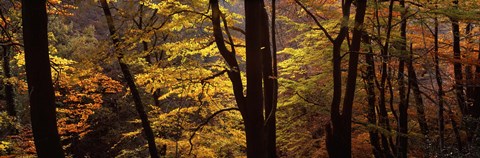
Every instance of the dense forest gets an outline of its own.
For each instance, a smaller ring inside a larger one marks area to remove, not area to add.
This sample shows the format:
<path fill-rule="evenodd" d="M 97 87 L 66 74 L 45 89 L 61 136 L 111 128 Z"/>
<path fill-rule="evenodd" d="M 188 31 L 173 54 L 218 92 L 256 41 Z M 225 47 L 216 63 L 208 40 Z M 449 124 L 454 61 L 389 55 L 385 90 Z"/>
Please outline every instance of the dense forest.
<path fill-rule="evenodd" d="M 424 157 L 480 157 L 480 1 L 474 0 L 140 0 L 0 0 L 0 136 L 0 157 L 39 157 L 43 158 L 82 157 L 238 157 L 261 158 L 290 157 L 325 157 L 338 158 L 361 157 L 389 158 Z"/>

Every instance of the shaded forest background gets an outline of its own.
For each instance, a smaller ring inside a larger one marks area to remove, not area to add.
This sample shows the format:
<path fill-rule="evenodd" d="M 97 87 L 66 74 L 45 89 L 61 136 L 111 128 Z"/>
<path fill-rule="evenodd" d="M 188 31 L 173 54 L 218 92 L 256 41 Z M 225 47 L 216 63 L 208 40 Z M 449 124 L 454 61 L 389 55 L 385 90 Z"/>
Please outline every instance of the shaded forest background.
<path fill-rule="evenodd" d="M 421 0 L 417 1 L 397 0 L 279 0 L 275 1 L 207 0 L 57 0 L 39 1 L 37 6 L 46 6 L 48 28 L 32 27 L 29 22 L 43 22 L 34 17 L 41 12 L 29 10 L 30 4 L 16 0 L 1 0 L 0 5 L 0 54 L 2 58 L 0 81 L 0 157 L 42 156 L 49 157 L 212 157 L 480 157 L 480 3 L 475 0 Z M 26 65 L 39 64 L 40 59 L 27 57 L 40 51 L 31 46 L 48 40 L 45 53 L 49 58 L 50 75 L 51 83 L 40 83 L 53 88 L 54 104 L 33 105 L 32 98 L 39 94 L 41 101 L 49 97 L 40 93 L 26 77 L 36 72 Z M 55 148 L 51 140 L 46 148 L 40 148 L 35 132 L 45 130 L 58 131 L 59 147 Z M 38 114 L 43 107 L 51 107 L 58 128 L 40 127 L 34 121 L 49 121 Z M 30 34 L 37 31 L 46 33 L 44 38 Z"/>

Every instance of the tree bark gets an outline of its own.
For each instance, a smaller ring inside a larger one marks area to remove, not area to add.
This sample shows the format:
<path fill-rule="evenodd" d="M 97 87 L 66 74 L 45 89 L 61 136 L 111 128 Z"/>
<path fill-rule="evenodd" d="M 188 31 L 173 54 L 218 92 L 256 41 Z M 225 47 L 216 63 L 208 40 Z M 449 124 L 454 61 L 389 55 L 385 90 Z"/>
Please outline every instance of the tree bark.
<path fill-rule="evenodd" d="M 363 40 L 369 47 L 369 52 L 365 56 L 365 60 L 367 64 L 367 68 L 366 73 L 364 77 L 365 83 L 365 89 L 367 93 L 368 107 L 367 117 L 369 124 L 377 126 L 377 119 L 376 108 L 375 101 L 376 103 L 375 84 L 375 64 L 374 59 L 373 50 L 371 46 L 371 41 L 369 36 L 366 31 L 365 33 L 364 31 Z M 379 158 L 382 157 L 381 154 L 381 150 L 378 133 L 377 130 L 373 130 L 369 131 L 370 140 L 370 144 L 372 145 L 372 151 L 374 155 L 375 158 Z"/>
<path fill-rule="evenodd" d="M 129 69 L 127 64 L 122 61 L 123 55 L 122 53 L 119 53 L 118 61 L 122 72 L 132 95 L 135 105 L 135 107 L 139 115 L 145 136 L 147 140 L 150 154 L 151 158 L 159 158 L 158 151 L 155 142 L 155 137 L 152 129 L 149 122 L 148 117 L 144 109 L 142 101 L 133 77 Z M 116 50 L 119 43 L 119 40 L 113 36 L 117 33 L 113 22 L 113 18 L 110 9 L 106 0 L 100 0 L 105 16 L 107 20 L 107 24 L 109 29 L 111 38 L 113 43 Z"/>
<path fill-rule="evenodd" d="M 265 52 L 264 57 L 264 75 L 263 77 L 264 79 L 265 107 L 266 126 L 265 127 L 266 132 L 267 158 L 277 158 L 276 149 L 276 114 L 278 91 L 278 76 L 276 54 L 276 36 L 275 32 L 276 8 L 276 1 L 272 0 L 272 13 L 271 30 L 271 34 L 272 42 L 271 40 L 272 47 L 271 56 L 265 55 L 271 51 Z M 268 19 L 266 11 L 264 11 L 264 18 L 261 20 L 266 24 L 262 24 L 263 31 L 268 32 Z M 270 41 L 263 39 L 264 43 L 264 46 L 270 48 Z M 263 38 L 269 38 L 267 36 Z"/>
<path fill-rule="evenodd" d="M 428 134 L 429 132 L 427 122 L 425 116 L 425 108 L 419 85 L 418 80 L 415 69 L 413 65 L 413 51 L 411 51 L 409 60 L 407 68 L 408 68 L 408 75 L 409 79 L 408 79 L 412 87 L 413 92 L 415 100 L 416 109 L 417 113 L 417 120 L 418 120 L 421 131 L 427 141 L 428 141 Z"/>
<path fill-rule="evenodd" d="M 459 106 L 463 115 L 467 113 L 467 108 L 465 100 L 465 95 L 463 83 L 463 77 L 461 59 L 460 37 L 459 24 L 458 20 L 453 18 L 451 19 L 452 23 L 453 42 L 454 68 L 455 88 L 456 98 Z M 453 2 L 456 8 L 458 7 L 458 0 L 454 0 Z"/>
<path fill-rule="evenodd" d="M 438 36 L 439 29 L 438 26 L 438 21 L 436 17 L 434 20 L 435 21 L 434 32 L 434 44 L 435 58 L 434 56 L 435 64 L 435 71 L 437 86 L 438 87 L 437 94 L 439 102 L 438 105 L 438 112 L 439 140 L 439 145 L 440 149 L 439 153 L 441 154 L 443 153 L 444 143 L 445 142 L 444 137 L 445 126 L 443 112 L 444 114 L 444 104 L 443 106 L 444 100 L 443 81 L 440 70 L 438 50 L 439 48 L 438 43 L 439 45 Z"/>
<path fill-rule="evenodd" d="M 263 0 L 245 0 L 245 10 L 246 32 L 246 60 L 247 82 L 247 90 L 245 127 L 247 140 L 247 157 L 266 157 L 265 142 L 263 141 L 265 137 L 264 132 L 263 100 L 264 102 L 262 84 L 262 65 L 263 61 L 262 56 L 263 49 L 270 46 L 262 45 L 265 44 L 262 40 L 263 34 L 268 33 L 262 30 L 263 17 L 258 18 L 258 16 L 263 16 L 264 8 Z"/>
<path fill-rule="evenodd" d="M 468 64 L 466 65 L 465 66 L 465 71 L 466 91 L 466 102 L 470 105 L 473 103 L 474 99 L 474 85 L 475 83 L 471 81 L 474 81 L 473 66 L 472 64 Z M 470 44 L 466 46 L 466 54 L 474 53 L 471 51 L 473 50 L 471 46 L 469 45 L 472 43 L 471 39 L 470 35 L 471 37 L 472 24 L 470 23 L 468 23 L 465 29 L 466 42 Z M 472 106 L 466 106 L 468 107 L 467 111 L 471 111 L 470 110 Z"/>
<path fill-rule="evenodd" d="M 264 92 L 262 81 L 266 76 L 272 76 L 272 56 L 270 50 L 268 23 L 266 11 L 265 10 L 263 0 L 245 1 L 246 27 L 246 50 L 247 58 L 246 62 L 247 72 L 247 97 L 244 96 L 242 82 L 239 71 L 232 39 L 229 32 L 224 16 L 219 10 L 218 0 L 210 0 L 210 4 L 212 8 L 212 20 L 215 42 L 220 53 L 225 60 L 230 69 L 227 73 L 233 85 L 234 95 L 238 106 L 243 118 L 245 128 L 247 147 L 247 157 L 259 157 L 276 156 L 271 154 L 275 150 L 269 151 L 268 148 L 276 144 L 268 144 L 274 140 L 266 137 L 269 133 L 266 129 L 264 115 L 264 106 L 268 103 L 264 103 L 264 96 L 272 98 L 277 93 L 273 93 Z M 220 17 L 222 17 L 226 33 L 231 44 L 231 52 L 227 49 L 220 24 Z M 272 92 L 274 85 L 267 85 L 265 89 Z M 269 54 L 270 61 L 262 59 L 264 55 L 268 57 Z M 269 67 L 270 71 L 264 74 L 263 70 Z M 270 62 L 270 64 L 266 64 L 263 62 Z M 267 81 L 272 79 L 264 79 Z"/>
<path fill-rule="evenodd" d="M 381 66 L 381 75 L 379 87 L 379 99 L 378 103 L 379 111 L 379 123 L 381 127 L 389 131 L 391 130 L 390 121 L 389 122 L 388 112 L 386 106 L 386 83 L 388 78 L 390 78 L 388 72 L 388 64 L 390 60 L 389 54 L 388 50 L 389 46 L 391 30 L 392 16 L 393 6 L 394 0 L 390 0 L 388 17 L 387 28 L 385 43 L 382 47 L 381 54 L 382 63 Z M 391 136 L 385 134 L 381 134 L 382 149 L 384 157 L 393 157 L 392 151 L 394 151 L 393 141 Z M 377 23 L 377 32 L 378 36 L 381 36 L 380 22 L 379 15 L 378 5 L 379 5 L 377 0 L 376 3 L 375 16 Z"/>
<path fill-rule="evenodd" d="M 57 128 L 56 115 L 55 98 L 52 79 L 49 55 L 47 30 L 48 20 L 46 9 L 46 0 L 22 0 L 22 15 L 23 33 L 25 57 L 26 72 L 30 103 L 30 109 L 32 128 L 35 145 L 38 157 L 45 158 L 51 158 L 64 157 L 63 149 L 60 143 L 60 139 Z"/>
<path fill-rule="evenodd" d="M 332 43 L 333 43 L 333 73 L 333 85 L 334 83 L 333 95 L 330 112 L 330 116 L 331 118 L 330 123 L 326 125 L 326 144 L 329 157 L 342 157 L 344 156 L 351 157 L 351 146 L 348 146 L 350 140 L 348 136 L 351 134 L 340 130 L 344 125 L 340 112 L 340 108 L 342 93 L 342 85 L 341 62 L 341 47 L 343 42 L 348 34 L 348 25 L 350 13 L 350 9 L 352 1 L 348 0 L 342 5 L 342 9 L 343 19 L 341 25 L 340 32 Z M 342 137 L 346 135 L 346 133 L 348 138 Z"/>
<path fill-rule="evenodd" d="M 402 20 L 400 30 L 401 34 L 400 49 L 401 53 L 399 59 L 398 81 L 399 87 L 400 102 L 398 107 L 399 113 L 398 132 L 401 134 L 397 136 L 398 145 L 397 146 L 397 157 L 402 158 L 407 158 L 408 142 L 408 137 L 406 136 L 408 133 L 408 100 L 406 92 L 404 72 L 406 57 L 407 50 L 406 49 L 406 41 L 407 43 L 406 34 L 406 30 L 407 22 L 406 15 L 407 11 L 405 7 L 405 0 L 400 0 L 400 4 L 403 9 L 401 12 L 401 16 Z"/>
<path fill-rule="evenodd" d="M 15 103 L 14 100 L 15 96 L 14 89 L 11 83 L 5 83 L 4 86 L 5 95 L 6 99 L 7 113 L 9 116 L 16 117 Z M 2 46 L 3 51 L 3 69 L 4 77 L 7 78 L 11 78 L 12 76 L 11 72 L 10 71 L 10 63 L 11 51 L 11 47 L 9 46 Z"/>
<path fill-rule="evenodd" d="M 366 7 L 366 0 L 356 0 L 356 6 L 355 23 L 353 32 L 352 41 L 351 45 L 349 49 L 349 58 L 348 73 L 344 99 L 343 103 L 342 112 L 335 122 L 333 120 L 334 115 L 332 118 L 332 127 L 334 128 L 329 129 L 330 127 L 327 128 L 327 147 L 328 153 L 330 157 L 343 157 L 347 158 L 352 156 L 351 149 L 351 123 L 353 103 L 355 94 L 358 64 L 359 54 L 362 36 L 363 34 L 363 26 Z M 348 4 L 348 6 L 353 2 L 348 0 L 347 0 L 344 5 Z M 345 12 L 347 13 L 343 15 L 349 15 L 349 12 Z"/>

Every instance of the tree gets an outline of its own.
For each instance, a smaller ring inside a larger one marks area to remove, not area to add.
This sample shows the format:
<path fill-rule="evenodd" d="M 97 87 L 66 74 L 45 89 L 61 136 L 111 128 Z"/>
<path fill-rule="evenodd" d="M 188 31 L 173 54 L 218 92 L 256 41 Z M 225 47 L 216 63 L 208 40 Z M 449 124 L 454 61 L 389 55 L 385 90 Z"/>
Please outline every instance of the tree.
<path fill-rule="evenodd" d="M 356 1 L 355 4 L 356 6 L 352 42 L 349 48 L 349 54 L 348 73 L 347 82 L 341 115 L 340 112 L 340 107 L 336 105 L 331 107 L 332 108 L 331 125 L 327 125 L 327 143 L 327 150 L 330 157 L 352 157 L 351 148 L 351 130 L 352 110 L 354 98 L 355 94 L 358 64 L 359 57 L 360 51 L 361 40 L 363 35 L 363 26 L 366 8 L 367 4 L 366 0 L 363 1 Z M 344 6 L 345 7 L 351 5 L 352 1 L 346 0 Z M 346 7 L 344 11 L 344 16 L 350 14 Z M 340 83 L 334 84 L 335 87 L 341 87 Z M 342 70 L 334 68 L 334 72 L 339 72 Z M 341 58 L 336 58 L 335 54 L 333 60 L 341 60 Z M 338 75 L 333 77 L 339 77 Z"/>
<path fill-rule="evenodd" d="M 147 140 L 150 154 L 151 158 L 159 158 L 158 151 L 155 141 L 155 137 L 149 122 L 147 114 L 144 109 L 142 101 L 133 77 L 129 69 L 127 64 L 122 61 L 123 55 L 122 53 L 118 53 L 118 61 L 125 80 L 126 81 L 134 100 L 135 106 L 141 120 L 144 133 Z M 110 9 L 106 0 L 100 0 L 101 5 L 105 15 L 110 33 L 110 37 L 113 41 L 114 47 L 116 50 L 120 40 L 116 37 L 116 30 L 113 22 L 113 18 Z"/>
<path fill-rule="evenodd" d="M 46 1 L 44 0 L 35 1 L 23 0 L 22 5 L 23 32 L 25 55 L 25 59 L 30 105 L 31 120 L 35 144 L 38 157 L 65 157 L 61 145 L 56 122 L 55 99 L 50 66 L 47 29 L 47 22 Z"/>
<path fill-rule="evenodd" d="M 10 83 L 6 83 L 4 88 L 6 100 L 7 107 L 7 111 L 8 115 L 14 117 L 16 116 L 16 112 L 14 99 L 15 95 L 13 87 L 14 86 Z M 12 47 L 10 46 L 2 46 L 3 54 L 2 53 L 3 59 L 3 72 L 6 79 L 7 77 L 7 79 L 12 77 L 10 64 L 10 60 L 12 55 Z"/>
<path fill-rule="evenodd" d="M 212 21 L 214 32 L 215 41 L 221 54 L 226 61 L 230 69 L 228 75 L 232 83 L 235 97 L 238 106 L 244 120 L 247 146 L 247 157 L 276 157 L 275 138 L 275 109 L 276 107 L 274 99 L 276 92 L 275 86 L 274 65 L 271 52 L 268 24 L 268 19 L 263 0 L 245 1 L 245 19 L 246 31 L 245 29 L 246 51 L 247 97 L 243 93 L 243 87 L 232 38 L 229 32 L 224 16 L 219 10 L 218 0 L 209 0 L 212 7 Z M 223 20 L 228 38 L 231 45 L 231 51 L 226 48 L 220 23 L 220 17 Z M 266 120 L 268 124 L 266 128 L 265 125 Z"/>

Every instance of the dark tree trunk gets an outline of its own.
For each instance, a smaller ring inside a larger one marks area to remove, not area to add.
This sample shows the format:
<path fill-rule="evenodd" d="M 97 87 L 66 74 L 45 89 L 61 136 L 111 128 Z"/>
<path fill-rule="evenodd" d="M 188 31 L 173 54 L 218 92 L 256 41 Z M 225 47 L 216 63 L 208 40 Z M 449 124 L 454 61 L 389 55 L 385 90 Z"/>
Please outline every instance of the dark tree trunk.
<path fill-rule="evenodd" d="M 439 62 L 439 58 L 438 51 L 439 47 L 438 34 L 439 29 L 438 26 L 438 21 L 436 17 L 434 20 L 435 21 L 434 32 L 434 46 L 435 58 L 434 56 L 435 64 L 435 70 L 437 86 L 438 88 L 437 93 L 439 102 L 438 103 L 438 117 L 439 135 L 439 139 L 440 155 L 442 155 L 445 141 L 444 138 L 444 132 L 445 128 L 444 117 L 443 112 L 444 114 L 444 104 L 443 106 L 444 101 L 443 80 L 441 74 Z"/>
<path fill-rule="evenodd" d="M 13 86 L 9 83 L 6 83 L 5 85 L 4 83 L 5 89 L 4 88 L 6 100 L 7 112 L 7 113 L 9 116 L 16 117 L 15 103 L 14 100 L 15 95 Z M 11 51 L 11 47 L 9 46 L 3 46 L 3 69 L 4 77 L 7 78 L 11 78 L 12 76 L 11 72 L 10 71 L 10 63 Z"/>
<path fill-rule="evenodd" d="M 264 131 L 263 100 L 264 102 L 262 84 L 262 65 L 263 61 L 262 56 L 262 51 L 270 46 L 265 44 L 262 40 L 263 34 L 268 34 L 268 31 L 263 33 L 262 27 L 264 17 L 264 4 L 263 0 L 245 0 L 245 10 L 246 32 L 246 60 L 247 82 L 247 90 L 245 127 L 247 140 L 247 157 L 266 157 L 265 142 L 264 143 L 265 136 L 263 132 Z"/>
<path fill-rule="evenodd" d="M 272 18 L 271 27 L 272 49 L 270 57 L 265 54 L 270 54 L 270 51 L 264 53 L 263 59 L 264 61 L 264 79 L 265 107 L 266 126 L 265 127 L 266 132 L 267 158 L 277 158 L 276 149 L 276 114 L 278 91 L 277 72 L 276 49 L 275 21 L 276 17 L 275 10 L 276 12 L 276 4 L 275 0 L 272 0 Z M 263 21 L 266 24 L 262 24 L 263 31 L 268 32 L 268 18 L 265 10 Z M 265 48 L 270 48 L 270 41 L 263 39 Z M 263 37 L 268 39 L 268 35 Z"/>
<path fill-rule="evenodd" d="M 479 64 L 479 65 L 476 66 L 475 75 L 474 81 L 475 81 L 474 95 L 473 97 L 474 99 L 473 104 L 471 108 L 472 116 L 475 120 L 474 121 L 474 127 L 472 131 L 474 131 L 478 132 L 480 127 L 480 44 L 479 43 L 478 47 L 477 64 Z M 479 135 L 475 135 L 470 138 L 471 143 L 472 142 L 479 137 Z"/>
<path fill-rule="evenodd" d="M 393 4 L 394 0 L 390 0 L 389 9 L 389 13 L 387 25 L 386 39 L 381 52 L 381 57 L 382 61 L 381 68 L 381 76 L 379 85 L 379 99 L 378 103 L 379 113 L 379 123 L 381 127 L 389 131 L 391 130 L 390 123 L 386 106 L 386 83 L 388 78 L 390 78 L 388 72 L 388 64 L 390 59 L 388 50 L 391 31 L 392 16 Z M 392 151 L 394 151 L 392 137 L 386 134 L 381 134 L 381 137 L 383 157 L 393 157 Z M 379 15 L 379 11 L 377 8 L 375 11 L 375 16 L 377 23 L 377 33 L 379 37 L 381 34 Z M 376 5 L 380 5 L 378 1 L 376 1 Z"/>
<path fill-rule="evenodd" d="M 465 96 L 464 87 L 461 58 L 460 37 L 459 24 L 458 20 L 454 18 L 451 19 L 452 23 L 453 42 L 454 64 L 454 70 L 455 86 L 455 90 L 457 101 L 464 116 L 468 113 L 468 108 L 466 102 Z M 461 140 L 457 142 L 458 148 L 461 152 L 462 149 Z M 453 3 L 454 3 L 454 7 L 458 8 L 458 0 L 454 0 Z M 452 117 L 451 118 L 453 122 L 452 121 L 452 126 L 454 122 Z"/>
<path fill-rule="evenodd" d="M 475 82 L 476 86 L 474 90 L 474 100 L 473 107 L 471 107 L 472 111 L 472 117 L 473 117 L 477 120 L 475 128 L 474 132 L 475 131 L 477 131 L 479 127 L 480 123 L 479 121 L 480 121 L 480 42 L 478 46 L 478 50 L 479 49 L 477 57 L 477 64 L 479 64 L 479 65 L 476 66 L 475 73 Z M 472 139 L 474 139 L 473 137 Z"/>
<path fill-rule="evenodd" d="M 407 158 L 408 140 L 407 133 L 408 135 L 408 99 L 406 94 L 405 79 L 404 69 L 405 65 L 407 49 L 406 51 L 406 41 L 407 43 L 406 34 L 406 30 L 407 22 L 406 15 L 407 11 L 405 7 L 405 0 L 400 0 L 400 4 L 403 9 L 401 13 L 402 20 L 400 29 L 401 33 L 400 50 L 401 52 L 399 64 L 398 77 L 399 91 L 400 99 L 399 108 L 398 106 L 399 113 L 398 132 L 400 133 L 397 137 L 398 144 L 397 147 L 397 158 Z"/>
<path fill-rule="evenodd" d="M 348 34 L 348 25 L 350 13 L 350 9 L 352 2 L 351 0 L 346 0 L 342 7 L 343 19 L 341 25 L 340 31 L 339 33 L 333 42 L 333 81 L 334 84 L 333 95 L 331 106 L 331 112 L 330 110 L 331 118 L 330 123 L 326 125 L 326 144 L 328 153 L 330 157 L 351 157 L 351 150 L 350 146 L 347 146 L 351 136 L 348 138 L 342 137 L 350 134 L 340 130 L 344 125 L 340 112 L 340 108 L 342 93 L 342 83 L 341 60 L 341 46 L 345 39 Z"/>
<path fill-rule="evenodd" d="M 227 48 L 223 36 L 223 31 L 222 31 L 220 18 L 222 14 L 219 8 L 218 0 L 210 0 L 209 2 L 212 8 L 212 17 L 213 33 L 216 45 L 219 51 L 223 58 L 226 62 L 229 67 L 229 70 L 227 74 L 233 86 L 233 91 L 237 105 L 239 108 L 243 118 L 247 117 L 246 116 L 246 98 L 243 93 L 243 89 L 244 90 L 238 63 L 236 59 L 236 54 L 235 49 L 232 45 L 232 49 L 230 52 Z M 230 43 L 234 43 L 231 40 Z M 223 23 L 226 25 L 226 22 Z M 224 27 L 227 28 L 227 26 Z M 228 32 L 228 30 L 225 31 Z"/>
<path fill-rule="evenodd" d="M 159 157 L 157 148 L 155 142 L 155 137 L 152 129 L 149 122 L 148 117 L 144 109 L 142 101 L 137 88 L 133 77 L 129 69 L 127 64 L 122 61 L 123 56 L 120 52 L 118 59 L 119 64 L 122 72 L 132 95 L 135 105 L 135 107 L 139 115 L 145 136 L 147 140 L 150 154 L 151 158 L 157 158 Z M 100 0 L 105 16 L 107 20 L 107 23 L 113 43 L 116 49 L 120 41 L 116 38 L 114 36 L 116 32 L 115 27 L 113 22 L 113 18 L 106 0 Z"/>
<path fill-rule="evenodd" d="M 453 43 L 454 63 L 454 68 L 455 88 L 456 98 L 459 106 L 461 110 L 462 114 L 464 114 L 467 112 L 465 99 L 465 95 L 463 83 L 463 77 L 461 59 L 460 37 L 459 24 L 458 20 L 453 18 L 451 19 L 452 23 Z M 458 0 L 454 0 L 454 4 L 456 8 L 458 4 Z"/>
<path fill-rule="evenodd" d="M 411 84 L 415 100 L 416 109 L 417 113 L 417 119 L 419 123 L 420 128 L 423 135 L 427 141 L 428 143 L 428 134 L 429 132 L 427 122 L 425 116 L 425 107 L 423 102 L 423 98 L 422 98 L 420 89 L 417 76 L 413 64 L 413 51 L 410 51 L 410 55 L 408 64 L 407 68 L 408 68 L 408 79 L 410 84 Z"/>
<path fill-rule="evenodd" d="M 275 83 L 266 86 L 266 90 L 274 93 L 264 92 L 262 83 L 263 77 L 275 75 L 277 71 L 272 71 L 272 56 L 270 50 L 268 23 L 266 11 L 265 10 L 263 0 L 245 1 L 246 27 L 246 50 L 247 58 L 246 62 L 247 72 L 247 98 L 243 93 L 243 87 L 237 60 L 235 54 L 235 49 L 233 45 L 233 41 L 226 23 L 224 15 L 220 12 L 218 0 L 210 0 L 210 4 L 212 8 L 212 20 L 215 42 L 220 53 L 225 60 L 229 67 L 228 75 L 233 85 L 233 89 L 236 101 L 243 118 L 245 127 L 247 147 L 247 157 L 258 157 L 260 158 L 269 156 L 274 157 L 271 153 L 276 151 L 269 151 L 270 147 L 276 145 L 268 143 L 275 139 L 273 134 L 273 139 L 267 139 L 268 132 L 264 126 L 265 121 L 264 116 L 264 105 L 264 97 L 266 96 L 273 100 L 269 104 L 273 109 L 276 101 L 276 92 L 272 92 L 276 87 Z M 231 46 L 231 52 L 226 47 L 220 23 L 220 17 L 222 17 L 225 30 Z M 264 74 L 263 70 L 269 68 L 270 71 Z M 262 59 L 263 55 L 271 59 Z M 270 62 L 266 65 L 264 62 Z M 265 79 L 268 81 L 273 79 Z"/>
<path fill-rule="evenodd" d="M 467 104 L 466 109 L 465 109 L 467 113 L 464 117 L 464 121 L 466 129 L 467 141 L 467 145 L 473 142 L 478 123 L 476 115 L 480 115 L 475 113 L 478 112 L 478 105 L 475 105 L 476 86 L 478 86 L 478 82 L 476 82 L 476 78 L 474 78 L 473 65 L 468 63 L 465 67 L 466 99 Z M 473 49 L 470 45 L 472 42 L 470 35 L 471 37 L 472 24 L 468 23 L 466 27 L 466 29 L 465 36 L 469 38 L 466 39 L 469 44 L 466 49 L 467 49 L 467 54 L 473 53 Z"/>
<path fill-rule="evenodd" d="M 25 57 L 26 72 L 30 103 L 30 110 L 33 135 L 36 149 L 38 157 L 45 158 L 51 158 L 64 157 L 63 149 L 61 145 L 56 122 L 55 98 L 51 73 L 48 45 L 48 38 L 47 31 L 48 19 L 46 9 L 46 0 L 22 0 L 22 13 L 23 33 Z"/>
<path fill-rule="evenodd" d="M 367 68 L 365 76 L 363 77 L 365 81 L 365 89 L 367 93 L 368 107 L 367 117 L 369 124 L 373 125 L 377 125 L 377 121 L 376 106 L 375 104 L 376 100 L 375 88 L 375 84 L 374 82 L 376 77 L 375 74 L 375 67 L 373 50 L 371 46 L 371 41 L 369 36 L 366 31 L 365 33 L 364 31 L 363 40 L 369 47 L 369 53 L 365 55 L 365 59 L 367 64 Z M 371 146 L 372 144 L 372 151 L 375 157 L 376 158 L 380 158 L 381 156 L 381 150 L 378 133 L 377 130 L 371 130 L 373 131 L 369 131 L 370 141 Z"/>
<path fill-rule="evenodd" d="M 474 85 L 475 83 L 471 81 L 474 81 L 473 66 L 472 64 L 468 64 L 466 65 L 465 66 L 465 71 L 466 91 L 466 100 L 469 105 L 473 103 L 474 99 Z M 467 44 L 466 53 L 467 54 L 473 53 L 472 50 L 473 50 L 471 46 L 470 45 L 472 43 L 471 39 L 470 35 L 471 37 L 472 24 L 470 23 L 468 23 L 465 29 L 466 42 L 470 44 L 468 45 Z M 468 107 L 467 111 L 470 111 L 471 107 L 472 106 L 466 106 Z"/>
<path fill-rule="evenodd" d="M 327 147 L 328 153 L 330 157 L 340 157 L 347 158 L 352 156 L 351 149 L 351 123 L 353 103 L 355 94 L 359 54 L 362 36 L 363 34 L 363 26 L 366 7 L 366 0 L 360 0 L 356 2 L 356 8 L 355 23 L 353 33 L 351 46 L 349 49 L 349 61 L 347 81 L 346 85 L 344 101 L 343 100 L 342 114 L 339 114 L 338 118 L 334 118 L 332 115 L 332 128 L 329 126 L 327 126 Z M 347 0 L 343 7 L 349 6 L 353 2 Z M 344 15 L 349 15 L 349 12 L 344 12 Z M 340 111 L 339 109 L 335 109 L 335 111 Z"/>

